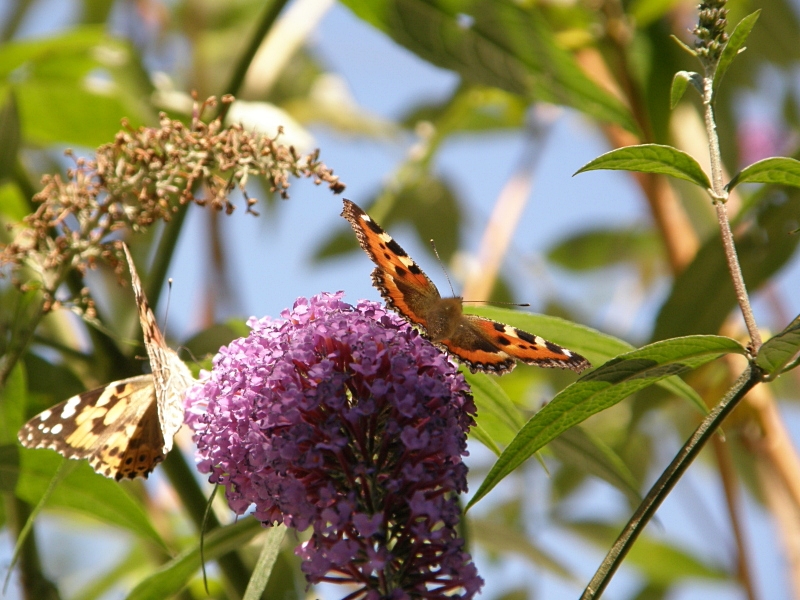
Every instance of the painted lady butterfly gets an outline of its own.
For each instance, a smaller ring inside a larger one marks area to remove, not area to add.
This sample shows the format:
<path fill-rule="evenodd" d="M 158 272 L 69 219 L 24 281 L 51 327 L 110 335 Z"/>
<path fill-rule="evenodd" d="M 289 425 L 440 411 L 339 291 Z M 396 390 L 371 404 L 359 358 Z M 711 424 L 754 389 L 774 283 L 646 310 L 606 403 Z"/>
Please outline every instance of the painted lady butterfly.
<path fill-rule="evenodd" d="M 175 352 L 168 348 L 146 299 L 130 253 L 123 243 L 128 263 L 152 373 L 124 379 L 73 397 L 35 416 L 18 433 L 19 441 L 28 448 L 50 448 L 71 459 L 87 459 L 97 473 L 118 481 L 124 478 L 147 477 L 172 448 L 174 436 L 183 423 L 183 394 L 193 381 L 191 373 Z"/>
<path fill-rule="evenodd" d="M 484 318 L 462 313 L 462 297 L 442 298 L 437 288 L 418 266 L 394 240 L 357 205 L 345 199 L 342 215 L 350 222 L 361 246 L 377 266 L 372 273 L 373 282 L 389 306 L 411 323 L 420 326 L 426 336 L 462 362 L 473 372 L 481 371 L 502 374 L 513 370 L 517 360 L 536 366 L 566 368 L 579 372 L 590 367 L 590 363 L 580 355 L 540 337 L 507 325 Z"/>

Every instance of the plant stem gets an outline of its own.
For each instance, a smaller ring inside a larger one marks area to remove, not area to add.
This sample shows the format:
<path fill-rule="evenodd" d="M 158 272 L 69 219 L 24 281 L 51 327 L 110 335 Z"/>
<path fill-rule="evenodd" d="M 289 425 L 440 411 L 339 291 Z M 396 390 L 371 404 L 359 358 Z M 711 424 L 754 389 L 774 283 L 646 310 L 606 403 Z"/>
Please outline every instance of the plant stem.
<path fill-rule="evenodd" d="M 258 50 L 267 34 L 271 29 L 280 13 L 288 2 L 288 0 L 270 0 L 265 4 L 261 18 L 253 33 L 249 43 L 236 63 L 235 68 L 230 80 L 225 87 L 221 95 L 228 94 L 236 96 L 240 91 L 247 72 Z"/>
<path fill-rule="evenodd" d="M 169 454 L 162 465 L 174 489 L 180 498 L 184 508 L 202 536 L 202 528 L 206 505 L 205 496 L 180 450 L 176 448 Z M 238 552 L 232 551 L 218 558 L 217 562 L 229 585 L 235 590 L 235 594 L 241 598 L 245 593 L 251 574 Z M 212 510 L 208 515 L 206 530 L 209 532 L 221 526 Z"/>
<path fill-rule="evenodd" d="M 592 600 L 599 598 L 624 557 L 658 508 L 710 438 L 717 430 L 727 416 L 750 390 L 762 380 L 763 374 L 760 368 L 751 363 L 746 371 L 742 374 L 728 393 L 711 412 L 707 415 L 670 464 L 652 487 L 620 534 L 581 596 L 581 600 Z"/>
<path fill-rule="evenodd" d="M 750 304 L 735 246 L 727 212 L 727 192 L 724 188 L 723 181 L 723 174 L 719 144 L 713 110 L 713 76 L 705 76 L 704 81 L 704 92 L 703 96 L 704 110 L 704 116 L 709 144 L 711 172 L 712 195 L 719 225 L 724 251 L 733 283 L 736 297 L 744 318 L 745 323 L 751 340 L 751 351 L 756 354 L 763 343 Z"/>

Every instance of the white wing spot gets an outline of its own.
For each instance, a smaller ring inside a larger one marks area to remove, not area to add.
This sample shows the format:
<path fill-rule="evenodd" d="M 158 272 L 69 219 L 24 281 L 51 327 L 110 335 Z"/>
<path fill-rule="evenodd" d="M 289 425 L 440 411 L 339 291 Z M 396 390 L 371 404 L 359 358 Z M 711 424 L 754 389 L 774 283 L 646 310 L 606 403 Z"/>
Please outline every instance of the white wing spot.
<path fill-rule="evenodd" d="M 77 406 L 80 404 L 81 400 L 79 396 L 76 396 L 68 401 L 64 406 L 61 415 L 60 414 L 61 419 L 68 419 L 75 415 Z"/>
<path fill-rule="evenodd" d="M 50 410 L 46 410 L 39 414 L 39 419 L 42 421 L 49 419 L 52 413 Z"/>
<path fill-rule="evenodd" d="M 59 424 L 54 425 L 50 431 L 50 433 L 54 435 L 58 435 L 62 430 L 63 429 L 63 425 L 61 423 L 57 423 Z"/>

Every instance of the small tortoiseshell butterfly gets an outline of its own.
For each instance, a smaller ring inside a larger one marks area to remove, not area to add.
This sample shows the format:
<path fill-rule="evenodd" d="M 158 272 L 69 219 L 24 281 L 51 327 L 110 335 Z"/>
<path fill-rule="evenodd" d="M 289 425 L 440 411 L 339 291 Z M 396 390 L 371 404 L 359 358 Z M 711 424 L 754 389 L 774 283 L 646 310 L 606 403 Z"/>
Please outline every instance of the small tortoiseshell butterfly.
<path fill-rule="evenodd" d="M 130 377 L 75 396 L 33 417 L 18 433 L 18 438 L 24 447 L 53 449 L 69 459 L 87 459 L 97 473 L 118 481 L 124 478 L 147 477 L 172 448 L 173 438 L 184 422 L 183 399 L 184 393 L 194 380 L 188 368 L 166 343 L 148 303 L 128 248 L 123 244 L 152 371 L 152 374 Z"/>
<path fill-rule="evenodd" d="M 357 205 L 345 199 L 342 215 L 350 222 L 361 246 L 377 266 L 372 273 L 373 282 L 389 306 L 412 324 L 420 326 L 427 337 L 462 362 L 473 372 L 490 372 L 501 374 L 511 371 L 518 360 L 535 366 L 566 368 L 579 372 L 591 366 L 587 360 L 578 354 L 542 338 L 510 326 L 484 318 L 463 313 L 461 297 L 442 298 L 437 288 L 418 266 L 394 240 Z"/>

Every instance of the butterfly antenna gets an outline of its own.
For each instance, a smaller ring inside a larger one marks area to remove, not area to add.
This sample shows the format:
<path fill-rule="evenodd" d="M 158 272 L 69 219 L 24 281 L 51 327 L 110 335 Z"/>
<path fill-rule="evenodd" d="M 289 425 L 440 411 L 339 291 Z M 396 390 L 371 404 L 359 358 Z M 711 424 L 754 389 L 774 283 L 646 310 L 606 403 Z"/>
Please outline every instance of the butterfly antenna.
<path fill-rule="evenodd" d="M 430 239 L 430 244 L 435 255 L 442 269 L 447 281 L 451 291 L 451 295 L 455 297 L 455 293 L 453 287 L 446 269 L 440 257 L 434 241 L 433 239 Z"/>
<path fill-rule="evenodd" d="M 528 303 L 503 302 L 499 301 L 477 300 L 462 300 L 462 303 L 479 303 L 488 305 L 503 306 L 528 307 L 532 306 Z"/>

